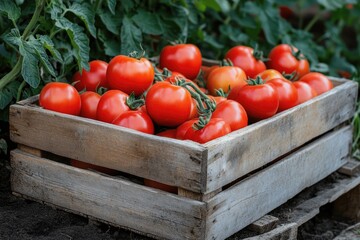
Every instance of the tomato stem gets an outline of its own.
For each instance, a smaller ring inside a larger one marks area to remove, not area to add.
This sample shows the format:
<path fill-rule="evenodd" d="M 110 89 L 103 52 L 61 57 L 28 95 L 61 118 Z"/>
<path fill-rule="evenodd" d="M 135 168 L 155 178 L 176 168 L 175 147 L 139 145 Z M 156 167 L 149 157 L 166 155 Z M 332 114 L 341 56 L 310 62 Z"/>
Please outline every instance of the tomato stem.
<path fill-rule="evenodd" d="M 254 86 L 256 85 L 260 85 L 264 84 L 264 83 L 263 79 L 259 76 L 257 76 L 256 79 L 249 78 L 247 81 L 248 85 Z"/>
<path fill-rule="evenodd" d="M 229 59 L 224 59 L 220 62 L 220 66 L 234 66 L 231 60 Z"/>
<path fill-rule="evenodd" d="M 257 44 L 256 44 L 254 49 L 253 51 L 253 55 L 256 60 L 259 60 L 264 62 L 269 61 L 269 58 L 265 58 L 263 55 L 263 52 L 260 50 L 259 49 Z"/>

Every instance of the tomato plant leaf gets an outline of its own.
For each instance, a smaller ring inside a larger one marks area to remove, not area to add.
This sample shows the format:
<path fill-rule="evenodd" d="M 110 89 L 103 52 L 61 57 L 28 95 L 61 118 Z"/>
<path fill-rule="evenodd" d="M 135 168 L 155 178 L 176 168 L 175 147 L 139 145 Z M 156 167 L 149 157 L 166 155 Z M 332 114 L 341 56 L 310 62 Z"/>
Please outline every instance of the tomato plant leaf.
<path fill-rule="evenodd" d="M 99 38 L 102 42 L 104 47 L 105 54 L 108 56 L 113 57 L 120 54 L 121 50 L 121 45 L 117 39 L 107 38 L 103 31 L 99 30 Z"/>
<path fill-rule="evenodd" d="M 2 110 L 6 108 L 9 103 L 11 103 L 12 99 L 15 98 L 16 98 L 17 92 L 20 85 L 20 82 L 18 81 L 14 81 L 6 85 L 2 91 L 0 91 L 0 109 Z"/>
<path fill-rule="evenodd" d="M 112 15 L 110 12 L 106 11 L 101 11 L 99 15 L 100 18 L 106 29 L 112 33 L 116 35 L 119 35 L 120 31 L 119 30 L 121 26 L 121 22 L 122 18 L 117 15 Z"/>
<path fill-rule="evenodd" d="M 12 28 L 11 31 L 3 36 L 3 40 L 8 44 L 18 46 L 22 45 L 21 44 L 21 38 L 19 30 L 16 28 Z"/>
<path fill-rule="evenodd" d="M 65 30 L 66 31 L 68 36 L 75 51 L 76 60 L 77 62 L 79 71 L 81 72 L 83 68 L 88 71 L 89 69 L 89 53 L 90 49 L 89 44 L 89 40 L 87 36 L 83 31 L 83 28 L 76 24 L 71 22 L 65 18 L 60 18 L 56 21 L 55 25 L 61 29 Z"/>
<path fill-rule="evenodd" d="M 37 58 L 48 73 L 54 77 L 56 76 L 56 74 L 54 68 L 50 62 L 47 54 L 41 42 L 37 39 L 36 39 L 32 36 L 30 36 L 29 41 L 26 43 L 30 46 L 29 47 L 33 48 L 35 53 L 36 53 Z"/>
<path fill-rule="evenodd" d="M 95 20 L 95 14 L 90 4 L 86 3 L 82 3 L 82 4 L 75 2 L 74 2 L 67 10 L 71 12 L 81 19 L 84 23 L 86 27 L 90 33 L 95 39 L 96 37 Z"/>
<path fill-rule="evenodd" d="M 125 16 L 123 19 L 122 23 L 121 34 L 121 54 L 127 55 L 131 52 L 136 51 L 140 52 L 141 51 L 142 34 L 141 30 L 137 27 L 129 17 Z"/>
<path fill-rule="evenodd" d="M 20 53 L 23 57 L 21 74 L 23 78 L 30 86 L 34 88 L 38 87 L 40 80 L 39 66 L 38 65 L 39 61 L 35 51 L 33 47 L 28 43 L 27 42 L 23 42 L 23 44 L 19 46 Z"/>
<path fill-rule="evenodd" d="M 16 22 L 19 18 L 21 14 L 21 10 L 20 9 L 13 1 L 9 0 L 1 0 L 0 3 L 0 13 L 3 15 L 7 15 L 8 19 L 9 19 L 14 22 Z"/>
<path fill-rule="evenodd" d="M 63 63 L 63 59 L 59 51 L 56 49 L 54 44 L 50 37 L 47 35 L 41 35 L 39 36 L 38 37 L 39 41 L 40 41 L 44 48 L 48 50 L 54 58 L 56 60 L 60 62 L 61 63 Z"/>
<path fill-rule="evenodd" d="M 137 14 L 132 17 L 132 19 L 136 24 L 142 31 L 143 33 L 155 35 L 161 35 L 163 32 L 162 28 L 161 28 L 159 16 L 156 14 L 151 13 L 147 11 L 141 10 L 139 10 Z"/>
<path fill-rule="evenodd" d="M 117 0 L 108 0 L 106 1 L 107 3 L 108 8 L 113 15 L 115 15 L 116 1 Z"/>

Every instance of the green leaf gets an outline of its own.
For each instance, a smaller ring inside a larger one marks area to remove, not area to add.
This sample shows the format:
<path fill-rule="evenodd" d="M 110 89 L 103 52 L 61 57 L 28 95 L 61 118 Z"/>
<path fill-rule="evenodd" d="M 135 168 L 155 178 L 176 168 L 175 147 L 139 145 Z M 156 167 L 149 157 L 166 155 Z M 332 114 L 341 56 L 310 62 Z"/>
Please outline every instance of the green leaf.
<path fill-rule="evenodd" d="M 35 88 L 39 86 L 40 80 L 39 67 L 38 65 L 39 61 L 35 51 L 33 47 L 26 42 L 25 42 L 19 47 L 20 53 L 23 57 L 21 74 L 24 80 L 33 88 Z"/>
<path fill-rule="evenodd" d="M 132 19 L 141 30 L 145 33 L 155 35 L 160 35 L 164 32 L 163 31 L 160 24 L 159 16 L 156 14 L 148 12 L 144 10 L 140 9 L 137 14 L 132 17 Z"/>
<path fill-rule="evenodd" d="M 326 9 L 332 11 L 343 7 L 344 5 L 352 3 L 352 4 L 356 4 L 358 2 L 355 0 L 321 0 L 317 0 L 317 3 L 322 6 Z"/>
<path fill-rule="evenodd" d="M 106 36 L 103 31 L 99 30 L 99 38 L 102 42 L 104 47 L 105 54 L 108 56 L 113 57 L 120 54 L 121 50 L 121 45 L 119 41 L 119 40 L 106 37 Z"/>
<path fill-rule="evenodd" d="M 99 15 L 101 20 L 105 26 L 107 30 L 116 35 L 119 35 L 120 31 L 121 23 L 122 19 L 120 16 L 116 15 L 112 15 L 110 12 L 102 11 Z"/>
<path fill-rule="evenodd" d="M 61 29 L 65 30 L 70 38 L 71 44 L 72 45 L 74 49 L 77 62 L 79 71 L 81 72 L 83 68 L 88 71 L 89 71 L 89 53 L 90 49 L 89 44 L 89 40 L 87 36 L 83 31 L 83 28 L 76 24 L 71 22 L 65 18 L 60 18 L 56 21 L 55 25 Z"/>
<path fill-rule="evenodd" d="M 121 54 L 127 55 L 131 52 L 136 51 L 140 52 L 141 51 L 142 34 L 140 29 L 135 25 L 131 19 L 126 16 L 123 19 L 122 23 L 121 34 L 120 33 L 121 39 Z"/>
<path fill-rule="evenodd" d="M 33 49 L 36 54 L 37 58 L 41 63 L 44 67 L 47 72 L 54 77 L 56 76 L 55 70 L 50 62 L 47 54 L 40 40 L 36 39 L 35 38 L 31 36 L 29 39 L 30 40 L 26 43 L 30 46 L 29 47 L 33 48 Z"/>
<path fill-rule="evenodd" d="M 67 10 L 73 13 L 83 21 L 86 27 L 90 33 L 95 39 L 96 37 L 95 18 L 95 14 L 90 4 L 84 2 L 80 4 L 76 2 L 74 2 Z"/>
<path fill-rule="evenodd" d="M 0 3 L 0 13 L 3 15 L 7 15 L 8 19 L 9 19 L 14 22 L 16 22 L 19 18 L 21 14 L 20 8 L 12 1 L 10 0 L 1 0 Z"/>
<path fill-rule="evenodd" d="M 8 147 L 7 143 L 5 139 L 1 138 L 0 141 L 0 153 L 3 152 L 5 154 L 7 154 Z"/>
<path fill-rule="evenodd" d="M 60 53 L 55 47 L 53 42 L 48 35 L 42 35 L 38 36 L 39 41 L 40 41 L 44 48 L 48 50 L 54 58 L 56 60 L 60 62 L 61 63 L 63 63 L 63 59 Z"/>
<path fill-rule="evenodd" d="M 17 92 L 20 85 L 20 82 L 18 81 L 12 81 L 3 88 L 1 92 L 0 90 L 0 109 L 3 110 L 10 104 L 13 98 L 16 98 Z"/>
<path fill-rule="evenodd" d="M 19 30 L 15 28 L 14 27 L 11 31 L 3 36 L 3 40 L 7 43 L 11 45 L 20 46 L 22 41 L 21 42 L 21 38 Z"/>
<path fill-rule="evenodd" d="M 113 15 L 115 15 L 116 1 L 117 0 L 107 0 L 107 4 L 108 8 Z"/>

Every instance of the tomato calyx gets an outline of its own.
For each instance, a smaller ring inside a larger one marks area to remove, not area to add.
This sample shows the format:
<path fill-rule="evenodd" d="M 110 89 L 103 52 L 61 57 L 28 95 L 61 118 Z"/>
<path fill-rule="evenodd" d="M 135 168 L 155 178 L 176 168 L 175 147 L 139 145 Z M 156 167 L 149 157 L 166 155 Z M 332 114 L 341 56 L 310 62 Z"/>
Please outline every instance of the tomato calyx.
<path fill-rule="evenodd" d="M 264 84 L 264 83 L 263 79 L 259 76 L 258 75 L 255 79 L 249 78 L 247 81 L 248 85 L 253 86 L 260 85 Z"/>
<path fill-rule="evenodd" d="M 265 62 L 270 60 L 269 58 L 265 58 L 263 53 L 264 52 L 258 49 L 258 45 L 256 45 L 253 51 L 253 55 L 252 53 L 253 56 L 256 60 Z"/>
<path fill-rule="evenodd" d="M 231 89 L 230 90 L 230 86 L 229 85 L 228 93 L 225 93 L 223 89 L 222 88 L 216 89 L 216 90 L 215 93 L 216 91 L 216 96 L 218 96 L 222 97 L 227 98 L 228 95 Z"/>
<path fill-rule="evenodd" d="M 129 57 L 134 58 L 139 60 L 144 57 L 146 52 L 145 52 L 144 48 L 143 50 L 141 46 L 140 45 L 141 49 L 141 52 L 135 50 L 129 53 L 128 56 Z"/>
<path fill-rule="evenodd" d="M 301 50 L 298 50 L 296 49 L 292 46 L 290 46 L 291 50 L 291 54 L 298 60 L 300 61 L 301 60 L 306 60 L 305 56 L 302 54 Z"/>
<path fill-rule="evenodd" d="M 127 97 L 126 101 L 126 105 L 132 110 L 134 110 L 138 109 L 145 104 L 145 100 L 142 98 L 136 99 L 135 93 L 133 92 Z"/>
<path fill-rule="evenodd" d="M 225 66 L 234 66 L 232 61 L 228 58 L 226 59 L 221 60 L 219 65 L 220 67 Z"/>

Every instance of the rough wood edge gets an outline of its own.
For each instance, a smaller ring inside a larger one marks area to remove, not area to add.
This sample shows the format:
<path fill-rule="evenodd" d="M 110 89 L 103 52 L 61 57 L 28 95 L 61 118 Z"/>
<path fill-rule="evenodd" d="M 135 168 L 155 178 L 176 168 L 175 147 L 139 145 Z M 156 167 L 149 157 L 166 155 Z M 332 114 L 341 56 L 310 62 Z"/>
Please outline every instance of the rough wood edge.
<path fill-rule="evenodd" d="M 178 188 L 178 195 L 191 199 L 201 201 L 207 201 L 223 190 L 220 188 L 216 190 L 205 194 L 193 192 L 182 188 Z"/>
<path fill-rule="evenodd" d="M 259 219 L 248 226 L 247 228 L 252 231 L 261 234 L 267 232 L 275 228 L 279 220 L 280 219 L 271 215 L 265 215 Z"/>
<path fill-rule="evenodd" d="M 353 160 L 350 160 L 343 166 L 338 170 L 339 173 L 350 176 L 354 176 L 358 171 L 359 173 L 360 167 L 360 162 L 352 159 Z"/>
<path fill-rule="evenodd" d="M 246 240 L 281 240 L 279 239 L 296 240 L 297 238 L 297 233 L 298 227 L 296 223 L 290 223 L 288 224 L 284 224 L 264 234 L 248 238 L 243 239 Z"/>

